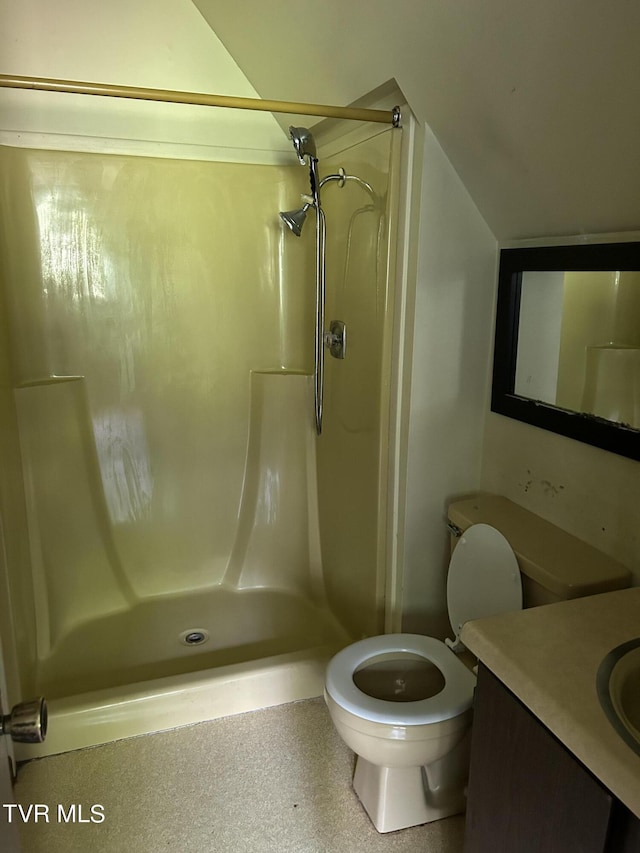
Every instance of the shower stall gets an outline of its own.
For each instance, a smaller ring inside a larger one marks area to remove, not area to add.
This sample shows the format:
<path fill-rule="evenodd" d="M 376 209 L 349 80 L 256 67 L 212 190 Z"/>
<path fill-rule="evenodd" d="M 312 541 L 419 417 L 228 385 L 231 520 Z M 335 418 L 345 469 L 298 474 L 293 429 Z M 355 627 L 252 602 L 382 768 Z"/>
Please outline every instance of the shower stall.
<path fill-rule="evenodd" d="M 44 694 L 50 707 L 49 735 L 43 744 L 18 747 L 21 759 L 320 694 L 326 659 L 351 640 L 384 631 L 389 396 L 400 129 L 379 126 L 324 143 L 317 133 L 319 175 L 358 176 L 322 193 L 326 318 L 343 323 L 349 337 L 344 359 L 325 358 L 323 435 L 317 436 L 314 408 L 316 236 L 308 225 L 296 240 L 278 214 L 296 206 L 310 188 L 293 150 L 278 164 L 219 162 L 0 146 L 0 372 L 0 505 L 3 545 L 2 638 L 10 702 Z"/>

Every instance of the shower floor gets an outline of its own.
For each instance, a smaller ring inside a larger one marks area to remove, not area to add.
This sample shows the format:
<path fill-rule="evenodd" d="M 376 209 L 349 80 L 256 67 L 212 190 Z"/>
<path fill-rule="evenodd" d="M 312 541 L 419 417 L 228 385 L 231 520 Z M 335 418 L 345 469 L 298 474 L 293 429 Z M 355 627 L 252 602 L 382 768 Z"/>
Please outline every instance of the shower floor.
<path fill-rule="evenodd" d="M 46 659 L 40 662 L 36 690 L 50 699 L 58 699 L 100 690 L 227 666 L 295 652 L 320 646 L 345 645 L 351 640 L 328 609 L 299 596 L 279 590 L 261 589 L 217 589 L 142 601 L 130 609 L 81 625 L 66 636 Z M 186 645 L 183 640 L 185 633 L 192 630 L 205 632 L 207 639 L 200 645 Z"/>

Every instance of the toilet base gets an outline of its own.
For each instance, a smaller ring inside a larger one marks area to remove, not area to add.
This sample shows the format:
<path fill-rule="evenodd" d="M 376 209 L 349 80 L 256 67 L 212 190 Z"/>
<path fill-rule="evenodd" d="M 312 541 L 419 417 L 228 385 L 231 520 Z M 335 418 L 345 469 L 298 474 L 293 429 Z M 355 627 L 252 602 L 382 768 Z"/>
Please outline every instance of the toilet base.
<path fill-rule="evenodd" d="M 385 833 L 437 820 L 464 812 L 466 807 L 465 788 L 468 774 L 469 736 L 465 736 L 462 742 L 449 754 L 427 766 L 395 767 L 385 767 L 373 764 L 357 755 L 353 787 L 368 815 L 378 832 Z"/>

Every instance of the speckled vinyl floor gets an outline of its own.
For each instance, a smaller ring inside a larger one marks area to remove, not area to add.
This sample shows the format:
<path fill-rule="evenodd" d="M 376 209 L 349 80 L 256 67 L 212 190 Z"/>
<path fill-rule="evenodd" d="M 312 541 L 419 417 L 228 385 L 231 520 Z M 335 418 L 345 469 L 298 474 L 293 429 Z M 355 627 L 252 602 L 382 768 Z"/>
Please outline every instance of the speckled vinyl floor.
<path fill-rule="evenodd" d="M 374 829 L 351 788 L 353 757 L 334 731 L 322 699 L 313 699 L 30 762 L 21 768 L 15 792 L 16 801 L 25 807 L 32 803 L 49 805 L 49 821 L 21 825 L 23 853 L 159 853 L 165 851 L 192 853 L 397 853 L 462 853 L 464 818 L 457 817 L 381 836 Z M 81 805 L 84 823 L 57 821 L 60 803 L 68 816 L 71 803 Z"/>

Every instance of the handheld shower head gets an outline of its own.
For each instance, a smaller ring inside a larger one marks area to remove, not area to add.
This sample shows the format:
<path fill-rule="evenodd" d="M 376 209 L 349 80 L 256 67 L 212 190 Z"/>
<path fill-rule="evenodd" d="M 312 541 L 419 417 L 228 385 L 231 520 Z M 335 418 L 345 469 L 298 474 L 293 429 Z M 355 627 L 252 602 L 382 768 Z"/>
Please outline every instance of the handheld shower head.
<path fill-rule="evenodd" d="M 297 155 L 301 165 L 305 165 L 305 155 L 317 160 L 317 158 L 315 142 L 311 133 L 308 128 L 289 126 L 289 133 Z"/>

